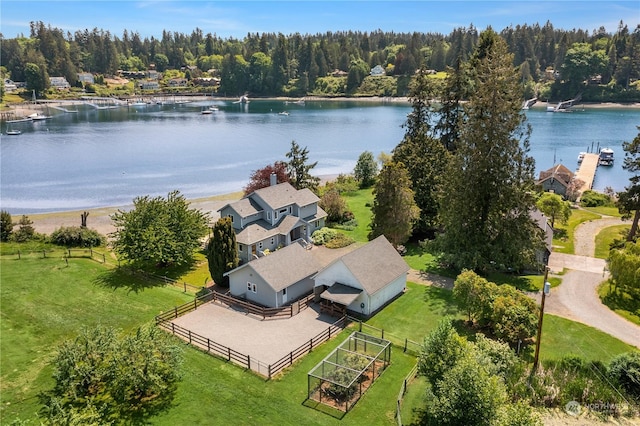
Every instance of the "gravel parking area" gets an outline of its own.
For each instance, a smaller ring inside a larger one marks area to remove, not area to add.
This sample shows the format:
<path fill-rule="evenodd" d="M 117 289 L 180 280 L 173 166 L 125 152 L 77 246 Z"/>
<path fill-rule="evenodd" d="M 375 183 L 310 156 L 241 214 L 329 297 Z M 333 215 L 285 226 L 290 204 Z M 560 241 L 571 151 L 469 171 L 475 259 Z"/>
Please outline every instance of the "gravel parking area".
<path fill-rule="evenodd" d="M 260 361 L 266 364 L 271 364 L 280 359 L 326 329 L 338 319 L 319 312 L 319 307 L 314 304 L 290 318 L 264 320 L 229 307 L 212 303 L 208 303 L 195 310 L 171 322 L 220 344 L 224 345 Z"/>

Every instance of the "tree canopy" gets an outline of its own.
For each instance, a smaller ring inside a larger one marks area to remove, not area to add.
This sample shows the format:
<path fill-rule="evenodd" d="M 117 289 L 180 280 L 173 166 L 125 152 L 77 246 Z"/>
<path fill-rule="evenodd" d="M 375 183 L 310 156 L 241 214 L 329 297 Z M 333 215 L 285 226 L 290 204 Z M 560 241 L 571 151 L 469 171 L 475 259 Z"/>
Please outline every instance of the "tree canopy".
<path fill-rule="evenodd" d="M 289 181 L 294 188 L 299 189 L 307 188 L 316 193 L 317 191 L 320 180 L 318 177 L 311 175 L 310 171 L 317 165 L 317 162 L 312 163 L 308 163 L 308 150 L 306 147 L 302 149 L 295 141 L 292 141 L 290 151 L 286 153 L 286 157 L 290 160 L 287 163 L 287 170 Z"/>
<path fill-rule="evenodd" d="M 271 175 L 275 173 L 276 177 L 277 183 L 289 182 L 289 177 L 287 173 L 287 163 L 282 161 L 277 161 L 272 165 L 268 165 L 261 169 L 256 170 L 252 172 L 249 182 L 244 189 L 244 194 L 248 195 L 256 190 L 270 186 L 271 180 Z"/>
<path fill-rule="evenodd" d="M 50 424 L 137 424 L 160 412 L 169 408 L 180 379 L 181 349 L 177 343 L 157 327 L 149 326 L 138 328 L 133 334 L 123 335 L 115 329 L 98 326 L 82 330 L 79 336 L 61 344 L 53 361 L 55 386 L 43 396 L 44 404 L 42 412 Z"/>
<path fill-rule="evenodd" d="M 138 197 L 133 200 L 133 207 L 130 211 L 119 210 L 111 216 L 116 230 L 111 234 L 113 250 L 120 258 L 142 266 L 161 266 L 186 264 L 192 261 L 195 250 L 202 245 L 201 238 L 207 234 L 208 226 L 208 215 L 196 209 L 191 209 L 186 199 L 177 191 L 173 191 L 166 197 Z"/>
<path fill-rule="evenodd" d="M 367 188 L 373 185 L 378 172 L 378 165 L 374 158 L 373 153 L 369 151 L 362 152 L 358 159 L 353 173 L 356 180 L 360 182 L 360 188 Z"/>
<path fill-rule="evenodd" d="M 419 210 L 414 201 L 414 194 L 410 187 L 411 183 L 406 169 L 403 163 L 389 162 L 383 166 L 373 191 L 374 199 L 372 209 L 371 230 L 369 234 L 370 240 L 383 235 L 396 247 L 406 242 L 411 234 L 414 223 L 419 216 Z"/>
<path fill-rule="evenodd" d="M 228 277 L 224 277 L 224 273 L 228 272 L 238 266 L 239 262 L 235 231 L 230 217 L 219 218 L 212 230 L 212 235 L 207 244 L 206 251 L 209 269 L 212 278 L 215 283 L 223 287 L 228 287 Z"/>
<path fill-rule="evenodd" d="M 516 269 L 535 264 L 535 251 L 541 244 L 540 233 L 529 215 L 533 207 L 534 161 L 528 154 L 530 127 L 525 124 L 526 118 L 521 111 L 520 82 L 505 44 L 494 31 L 488 30 L 481 34 L 477 50 L 469 63 L 468 74 L 474 89 L 463 109 L 463 122 L 455 152 L 448 163 L 439 194 L 439 219 L 444 231 L 436 237 L 434 247 L 443 254 L 443 261 L 457 269 L 494 270 Z"/>
<path fill-rule="evenodd" d="M 557 194 L 545 192 L 540 197 L 536 203 L 537 208 L 548 217 L 551 219 L 551 226 L 553 229 L 557 218 L 563 225 L 567 223 L 571 215 L 571 203 L 563 200 L 562 197 Z"/>
<path fill-rule="evenodd" d="M 627 241 L 635 241 L 638 230 L 638 226 L 640 219 L 640 126 L 638 126 L 639 133 L 632 141 L 623 143 L 623 148 L 625 152 L 625 157 L 623 165 L 624 169 L 635 174 L 630 178 L 630 184 L 626 187 L 624 191 L 618 194 L 618 200 L 617 205 L 621 214 L 627 219 L 633 216 L 633 220 L 632 225 L 627 236 Z"/>

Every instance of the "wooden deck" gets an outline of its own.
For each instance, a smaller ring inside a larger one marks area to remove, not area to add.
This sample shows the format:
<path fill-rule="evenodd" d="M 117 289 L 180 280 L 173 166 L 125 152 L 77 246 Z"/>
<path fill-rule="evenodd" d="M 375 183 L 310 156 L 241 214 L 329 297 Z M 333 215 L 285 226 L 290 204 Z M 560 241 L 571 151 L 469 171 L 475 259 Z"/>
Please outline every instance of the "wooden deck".
<path fill-rule="evenodd" d="M 596 171 L 598 166 L 599 154 L 595 153 L 586 153 L 580 166 L 576 173 L 575 178 L 585 182 L 579 190 L 581 195 L 584 191 L 592 189 L 593 184 L 595 177 Z"/>

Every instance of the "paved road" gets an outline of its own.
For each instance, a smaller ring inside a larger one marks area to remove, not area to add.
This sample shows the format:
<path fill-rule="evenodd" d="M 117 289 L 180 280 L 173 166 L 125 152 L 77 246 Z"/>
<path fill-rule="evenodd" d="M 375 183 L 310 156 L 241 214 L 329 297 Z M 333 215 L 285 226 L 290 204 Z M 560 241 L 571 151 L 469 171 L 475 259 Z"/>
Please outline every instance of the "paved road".
<path fill-rule="evenodd" d="M 640 326 L 633 324 L 612 311 L 601 302 L 597 293 L 597 286 L 608 278 L 605 268 L 606 264 L 605 260 L 593 258 L 595 250 L 595 237 L 600 230 L 606 227 L 623 224 L 619 218 L 605 217 L 605 218 L 584 223 L 577 228 L 575 234 L 575 246 L 577 255 L 571 255 L 552 252 L 549 262 L 550 272 L 559 272 L 565 269 L 569 270 L 562 276 L 562 284 L 558 287 L 551 290 L 550 296 L 545 299 L 545 312 L 554 314 L 587 324 L 607 333 L 625 342 L 640 348 Z"/>

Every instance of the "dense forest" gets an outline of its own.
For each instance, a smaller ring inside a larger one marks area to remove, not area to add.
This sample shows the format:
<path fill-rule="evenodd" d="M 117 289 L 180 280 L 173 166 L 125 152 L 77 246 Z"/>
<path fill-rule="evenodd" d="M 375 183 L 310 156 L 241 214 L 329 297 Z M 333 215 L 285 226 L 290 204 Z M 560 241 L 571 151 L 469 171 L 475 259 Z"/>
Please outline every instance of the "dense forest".
<path fill-rule="evenodd" d="M 215 88 L 220 95 L 234 96 L 245 93 L 255 96 L 301 96 L 313 94 L 335 96 L 406 96 L 410 79 L 419 68 L 441 72 L 468 58 L 478 43 L 478 31 L 475 27 L 457 28 L 448 35 L 426 32 L 401 33 L 377 31 L 367 32 L 352 31 L 315 34 L 248 33 L 243 40 L 231 38 L 224 39 L 196 28 L 191 34 L 163 31 L 161 37 L 142 38 L 138 32 L 125 30 L 120 37 L 98 28 L 70 33 L 41 22 L 31 22 L 30 35 L 7 39 L 0 34 L 0 64 L 3 77 L 26 83 L 30 94 L 34 88 L 40 96 L 47 96 L 50 76 L 64 76 L 74 89 L 94 89 L 78 81 L 78 72 L 88 72 L 97 76 L 96 83 L 121 71 L 142 71 L 153 69 L 169 76 L 185 78 L 193 90 L 198 91 L 195 81 L 200 77 L 218 77 L 220 85 Z M 632 31 L 621 21 L 615 34 L 607 33 L 604 27 L 591 32 L 580 29 L 567 30 L 555 29 L 551 23 L 509 27 L 498 33 L 506 42 L 522 77 L 523 96 L 555 100 L 580 95 L 583 101 L 640 101 L 640 25 Z M 380 74 L 372 77 L 371 69 L 379 65 Z M 209 87 L 200 91 L 211 93 Z"/>

